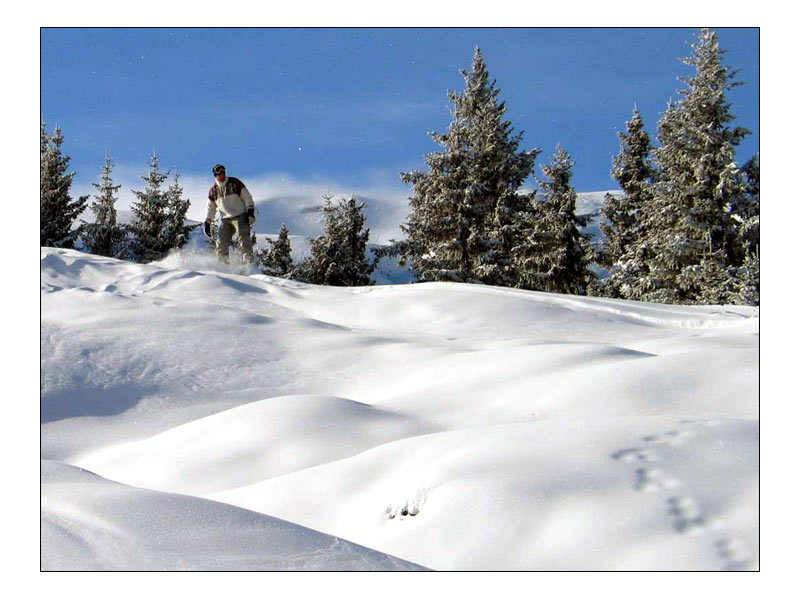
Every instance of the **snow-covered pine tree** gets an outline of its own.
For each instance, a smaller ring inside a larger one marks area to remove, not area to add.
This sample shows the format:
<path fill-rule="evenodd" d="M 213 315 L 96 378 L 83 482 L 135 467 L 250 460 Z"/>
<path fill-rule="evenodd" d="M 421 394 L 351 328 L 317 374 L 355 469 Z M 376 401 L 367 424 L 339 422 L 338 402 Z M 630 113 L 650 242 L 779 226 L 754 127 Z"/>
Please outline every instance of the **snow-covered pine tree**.
<path fill-rule="evenodd" d="M 376 266 L 367 259 L 367 246 L 370 230 L 366 226 L 366 217 L 364 213 L 365 203 L 359 203 L 354 195 L 346 200 L 340 202 L 340 208 L 342 212 L 342 218 L 344 238 L 344 254 L 347 258 L 344 267 L 340 269 L 340 280 L 348 282 L 341 285 L 358 286 L 372 285 L 371 274 Z"/>
<path fill-rule="evenodd" d="M 372 285 L 370 275 L 375 266 L 366 259 L 366 247 L 370 229 L 364 229 L 366 219 L 363 213 L 364 204 L 357 202 L 353 195 L 347 200 L 339 200 L 338 204 L 334 206 L 331 196 L 324 196 L 325 202 L 322 208 L 325 224 L 325 233 L 311 241 L 311 256 L 298 266 L 294 273 L 295 278 L 317 284 L 336 286 L 357 286 Z"/>
<path fill-rule="evenodd" d="M 571 185 L 572 171 L 575 163 L 559 143 L 550 164 L 542 166 L 544 178 L 537 178 L 545 199 L 536 203 L 537 216 L 531 238 L 531 251 L 527 257 L 525 272 L 521 274 L 527 288 L 537 290 L 559 293 L 584 295 L 595 276 L 588 268 L 594 257 L 590 242 L 590 237 L 578 228 L 586 226 L 586 219 L 576 214 L 577 194 Z"/>
<path fill-rule="evenodd" d="M 272 246 L 271 263 L 276 273 L 280 276 L 288 276 L 294 268 L 292 256 L 292 251 L 288 228 L 282 223 L 277 240 L 274 241 L 270 240 Z"/>
<path fill-rule="evenodd" d="M 678 91 L 682 98 L 668 107 L 658 126 L 661 145 L 653 151 L 661 173 L 660 180 L 654 187 L 654 200 L 646 218 L 644 244 L 648 250 L 647 262 L 648 272 L 635 286 L 635 294 L 640 299 L 658 302 L 690 304 L 718 304 L 736 301 L 737 250 L 730 243 L 738 226 L 737 206 L 746 194 L 745 176 L 735 163 L 735 148 L 750 131 L 730 125 L 735 118 L 725 93 L 742 82 L 734 81 L 736 73 L 721 63 L 724 51 L 720 49 L 716 32 L 703 28 L 693 46 L 693 55 L 682 60 L 696 70 L 690 79 L 681 79 L 688 87 Z"/>
<path fill-rule="evenodd" d="M 288 229 L 283 222 L 276 240 L 267 239 L 268 248 L 255 253 L 254 257 L 254 261 L 264 274 L 277 277 L 287 277 L 291 276 L 294 266 L 291 254 L 291 244 Z"/>
<path fill-rule="evenodd" d="M 735 215 L 734 221 L 736 228 L 733 239 L 729 241 L 729 246 L 735 250 L 735 256 L 736 264 L 740 265 L 735 270 L 737 304 L 760 305 L 760 171 L 758 155 L 748 161 L 742 168 L 745 178 L 745 194 L 734 209 Z"/>
<path fill-rule="evenodd" d="M 466 81 L 463 93 L 449 92 L 452 120 L 446 133 L 430 132 L 430 136 L 444 150 L 425 155 L 428 172 L 414 171 L 401 174 L 401 180 L 413 185 L 413 194 L 409 199 L 409 215 L 401 227 L 407 238 L 401 248 L 401 264 L 409 263 L 419 281 L 451 281 L 510 284 L 514 279 L 507 252 L 513 241 L 512 215 L 517 202 L 516 191 L 531 173 L 538 150 L 518 151 L 523 132 L 514 136 L 512 124 L 503 118 L 506 110 L 505 103 L 498 100 L 500 91 L 492 81 L 480 49 L 475 49 L 471 72 L 461 71 Z"/>
<path fill-rule="evenodd" d="M 498 203 L 495 220 L 498 226 L 495 232 L 500 235 L 503 259 L 508 261 L 501 271 L 505 277 L 496 283 L 500 285 L 534 290 L 539 288 L 539 282 L 535 275 L 538 271 L 543 238 L 535 234 L 543 228 L 539 221 L 543 216 L 535 191 L 526 194 L 518 193 L 513 197 Z"/>
<path fill-rule="evenodd" d="M 60 128 L 56 126 L 52 135 L 47 133 L 45 121 L 40 121 L 40 246 L 72 248 L 79 233 L 78 229 L 73 229 L 73 224 L 86 207 L 89 196 L 82 196 L 77 200 L 73 201 L 69 191 L 76 172 L 68 172 L 69 156 L 62 154 L 61 147 L 64 139 Z"/>
<path fill-rule="evenodd" d="M 755 250 L 747 254 L 741 267 L 737 268 L 736 287 L 736 296 L 737 304 L 741 304 L 757 306 L 760 304 L 760 252 L 757 245 Z"/>
<path fill-rule="evenodd" d="M 748 255 L 757 254 L 760 241 L 760 169 L 758 156 L 754 156 L 742 167 L 741 171 L 744 177 L 744 192 L 731 208 L 734 229 L 729 232 L 730 236 L 728 243 L 734 264 L 743 264 Z"/>
<path fill-rule="evenodd" d="M 81 239 L 85 250 L 90 253 L 105 256 L 120 258 L 128 258 L 127 234 L 125 228 L 117 223 L 117 214 L 115 206 L 118 190 L 123 186 L 114 184 L 111 176 L 113 165 L 111 157 L 107 153 L 101 170 L 100 183 L 92 182 L 97 191 L 90 207 L 95 217 L 94 223 L 85 222 L 81 227 Z"/>
<path fill-rule="evenodd" d="M 611 275 L 612 281 L 601 286 L 605 290 L 611 288 L 625 299 L 642 300 L 659 288 L 668 287 L 658 278 L 658 274 L 651 272 L 656 237 L 668 231 L 669 224 L 673 222 L 674 215 L 669 204 L 657 204 L 654 197 L 656 185 L 663 185 L 662 174 L 655 164 L 656 178 L 650 191 L 649 201 L 641 204 L 637 225 L 637 239 L 628 245 L 627 249 L 615 262 Z M 673 135 L 678 126 L 679 116 L 677 103 L 671 99 L 658 125 L 661 140 L 669 135 Z"/>
<path fill-rule="evenodd" d="M 538 213 L 536 207 L 536 192 L 524 193 L 516 191 L 501 194 L 498 200 L 495 209 L 489 237 L 493 244 L 484 256 L 480 257 L 476 271 L 484 284 L 529 289 L 529 283 L 525 278 L 526 263 L 537 250 L 531 242 Z"/>
<path fill-rule="evenodd" d="M 637 260 L 641 255 L 640 241 L 643 235 L 643 212 L 652 203 L 653 185 L 657 172 L 650 159 L 651 142 L 639 110 L 636 106 L 632 117 L 626 124 L 626 131 L 618 133 L 620 144 L 620 151 L 613 159 L 612 175 L 619 184 L 622 191 L 621 195 L 607 194 L 601 213 L 600 229 L 605 236 L 598 263 L 609 271 L 609 276 L 598 286 L 602 295 L 612 297 L 627 297 L 626 293 L 631 287 L 631 277 L 637 277 L 644 268 Z"/>
<path fill-rule="evenodd" d="M 332 262 L 340 260 L 334 240 L 340 237 L 341 221 L 340 215 L 333 203 L 333 195 L 323 195 L 324 203 L 321 208 L 324 224 L 324 234 L 310 240 L 310 255 L 298 265 L 293 274 L 295 279 L 316 284 L 325 284 L 325 276 Z"/>
<path fill-rule="evenodd" d="M 162 244 L 167 250 L 181 247 L 187 243 L 190 233 L 199 225 L 186 225 L 186 217 L 191 201 L 183 198 L 183 189 L 179 182 L 179 173 L 176 167 L 173 174 L 173 181 L 165 193 L 165 216 L 161 236 Z"/>
<path fill-rule="evenodd" d="M 163 229 L 166 222 L 167 208 L 167 193 L 160 188 L 167 178 L 167 174 L 159 172 L 158 158 L 154 151 L 150 160 L 150 173 L 140 178 L 147 184 L 144 191 L 132 190 L 138 199 L 131 207 L 133 215 L 129 228 L 132 235 L 132 248 L 135 259 L 139 262 L 148 262 L 164 258 L 170 246 L 164 244 Z"/>

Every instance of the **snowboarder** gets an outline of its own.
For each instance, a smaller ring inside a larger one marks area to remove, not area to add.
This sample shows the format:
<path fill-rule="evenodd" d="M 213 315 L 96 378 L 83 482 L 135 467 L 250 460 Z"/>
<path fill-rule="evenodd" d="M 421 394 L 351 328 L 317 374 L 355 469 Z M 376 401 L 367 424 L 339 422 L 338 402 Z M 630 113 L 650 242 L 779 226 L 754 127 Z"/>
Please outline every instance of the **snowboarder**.
<path fill-rule="evenodd" d="M 249 191 L 239 179 L 227 176 L 225 166 L 217 163 L 212 169 L 216 181 L 209 191 L 207 207 L 207 215 L 204 225 L 204 232 L 207 237 L 211 237 L 211 226 L 218 209 L 222 218 L 217 249 L 217 255 L 222 262 L 229 263 L 229 249 L 234 232 L 238 234 L 243 250 L 243 264 L 251 262 L 253 251 L 251 235 L 251 227 L 255 221 L 255 210 L 252 196 Z"/>

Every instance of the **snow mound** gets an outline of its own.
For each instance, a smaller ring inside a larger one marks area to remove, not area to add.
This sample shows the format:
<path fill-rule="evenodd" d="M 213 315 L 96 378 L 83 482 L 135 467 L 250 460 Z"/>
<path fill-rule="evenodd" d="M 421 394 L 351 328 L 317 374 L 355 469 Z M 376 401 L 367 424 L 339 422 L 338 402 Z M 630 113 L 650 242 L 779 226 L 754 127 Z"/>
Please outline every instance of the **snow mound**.
<path fill-rule="evenodd" d="M 129 484 L 188 494 L 202 495 L 262 481 L 268 478 L 350 456 L 387 442 L 417 435 L 430 429 L 413 418 L 342 398 L 307 395 L 271 398 L 224 411 L 174 428 L 145 440 L 119 445 L 74 459 L 85 468 L 104 473 L 108 477 L 124 479 Z"/>
<path fill-rule="evenodd" d="M 197 498 L 137 489 L 109 481 L 83 470 L 62 464 L 42 460 L 41 570 L 327 570 L 422 570 L 418 566 L 294 524 L 227 505 Z"/>
<path fill-rule="evenodd" d="M 43 556 L 52 568 L 214 568 L 261 568 L 233 540 L 216 522 L 223 502 L 234 531 L 249 540 L 244 529 L 274 517 L 432 569 L 758 569 L 759 309 L 733 306 L 672 306 L 445 283 L 333 288 L 226 270 L 190 250 L 146 266 L 61 249 L 41 249 L 41 454 L 50 466 L 43 470 L 43 537 Z M 143 520 L 154 501 L 208 547 L 207 553 L 187 542 L 159 554 L 160 534 Z M 90 502 L 91 487 L 62 487 L 62 475 L 79 466 L 103 478 L 103 498 L 120 497 L 124 502 Z M 263 550 L 281 566 L 301 565 L 290 541 L 284 554 Z M 326 541 L 309 568 L 325 568 L 326 555 L 338 551 Z"/>
<path fill-rule="evenodd" d="M 211 496 L 215 499 L 274 515 L 359 542 L 400 557 L 410 557 L 434 569 L 523 570 L 535 565 L 540 570 L 636 570 L 753 569 L 758 557 L 746 549 L 758 548 L 758 487 L 750 475 L 757 467 L 757 423 L 752 421 L 668 418 L 621 418 L 598 423 L 549 421 L 446 432 L 393 442 L 351 458 Z"/>

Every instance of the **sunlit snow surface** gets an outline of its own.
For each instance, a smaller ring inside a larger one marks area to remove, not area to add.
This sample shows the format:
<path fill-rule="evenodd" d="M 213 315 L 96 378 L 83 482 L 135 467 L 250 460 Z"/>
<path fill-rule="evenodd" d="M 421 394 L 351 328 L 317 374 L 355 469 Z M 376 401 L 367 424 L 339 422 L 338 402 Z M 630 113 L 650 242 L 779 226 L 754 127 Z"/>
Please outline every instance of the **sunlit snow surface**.
<path fill-rule="evenodd" d="M 47 569 L 325 569 L 590 570 L 758 569 L 758 312 L 757 308 L 667 306 L 445 283 L 349 288 L 318 287 L 222 267 L 198 247 L 147 266 L 69 251 L 41 249 L 42 568 Z"/>

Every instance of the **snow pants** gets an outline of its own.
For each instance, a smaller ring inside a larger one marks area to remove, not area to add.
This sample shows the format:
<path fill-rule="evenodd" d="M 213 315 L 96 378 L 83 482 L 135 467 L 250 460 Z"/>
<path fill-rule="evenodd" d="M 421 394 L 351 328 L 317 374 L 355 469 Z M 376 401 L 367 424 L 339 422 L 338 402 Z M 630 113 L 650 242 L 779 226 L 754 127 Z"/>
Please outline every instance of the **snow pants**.
<path fill-rule="evenodd" d="M 223 218 L 219 233 L 219 241 L 217 249 L 218 256 L 221 261 L 227 263 L 229 262 L 229 250 L 234 232 L 238 234 L 242 249 L 243 259 L 243 263 L 248 263 L 252 260 L 253 251 L 249 219 L 247 212 L 235 217 Z"/>

